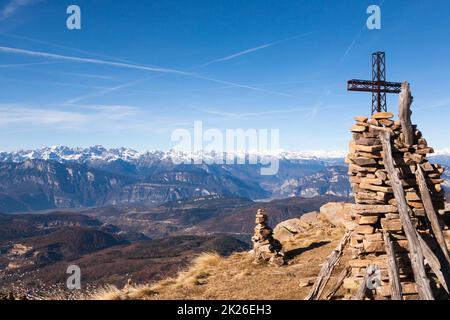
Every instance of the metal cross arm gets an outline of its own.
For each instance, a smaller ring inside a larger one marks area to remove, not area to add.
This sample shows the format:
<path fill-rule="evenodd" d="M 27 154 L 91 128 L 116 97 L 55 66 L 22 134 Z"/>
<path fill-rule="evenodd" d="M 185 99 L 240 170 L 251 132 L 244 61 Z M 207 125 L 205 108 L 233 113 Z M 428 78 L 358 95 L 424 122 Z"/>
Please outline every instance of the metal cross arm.
<path fill-rule="evenodd" d="M 374 92 L 378 91 L 388 93 L 392 93 L 397 94 L 401 92 L 401 83 L 393 82 L 382 82 L 363 80 L 358 80 L 354 79 L 349 81 L 347 87 L 348 91 L 370 92 Z"/>

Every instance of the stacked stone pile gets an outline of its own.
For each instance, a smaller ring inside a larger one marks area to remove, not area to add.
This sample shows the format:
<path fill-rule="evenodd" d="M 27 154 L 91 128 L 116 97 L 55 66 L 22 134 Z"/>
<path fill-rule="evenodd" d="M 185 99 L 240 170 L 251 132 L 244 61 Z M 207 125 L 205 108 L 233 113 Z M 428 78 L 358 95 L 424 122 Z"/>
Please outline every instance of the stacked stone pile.
<path fill-rule="evenodd" d="M 445 170 L 439 165 L 429 163 L 427 155 L 434 152 L 423 137 L 421 132 L 414 126 L 415 140 L 413 145 L 406 145 L 405 138 L 400 122 L 393 120 L 393 113 L 376 113 L 371 119 L 364 117 L 355 117 L 356 124 L 350 129 L 354 136 L 350 144 L 350 151 L 346 160 L 349 165 L 350 180 L 355 198 L 355 203 L 348 218 L 357 224 L 350 242 L 353 253 L 353 258 L 349 263 L 352 270 L 351 277 L 345 280 L 344 287 L 352 292 L 358 288 L 369 264 L 379 266 L 381 282 L 373 293 L 380 296 L 386 297 L 390 295 L 390 291 L 387 267 L 387 258 L 383 238 L 383 231 L 388 231 L 393 239 L 398 261 L 404 296 L 417 293 L 407 251 L 408 245 L 403 230 L 396 202 L 388 175 L 383 162 L 383 149 L 378 135 L 379 131 L 375 127 L 390 128 L 393 132 L 393 157 L 403 185 L 407 202 L 411 210 L 413 224 L 426 240 L 431 237 L 415 174 L 418 164 L 423 168 L 436 212 L 442 212 L 445 208 L 445 196 L 442 187 L 444 181 L 440 178 Z"/>
<path fill-rule="evenodd" d="M 259 209 L 257 212 L 255 221 L 256 225 L 252 239 L 253 245 L 253 251 L 256 263 L 264 261 L 268 261 L 276 266 L 280 266 L 284 264 L 284 255 L 282 252 L 282 247 L 280 242 L 273 237 L 273 230 L 268 225 L 268 217 L 264 209 Z"/>

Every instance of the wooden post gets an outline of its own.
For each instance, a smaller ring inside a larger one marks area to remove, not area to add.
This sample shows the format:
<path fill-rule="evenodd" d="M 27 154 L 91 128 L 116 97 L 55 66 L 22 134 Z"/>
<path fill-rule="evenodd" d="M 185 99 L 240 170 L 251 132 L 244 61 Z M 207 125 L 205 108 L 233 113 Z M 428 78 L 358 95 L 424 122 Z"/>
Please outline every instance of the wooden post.
<path fill-rule="evenodd" d="M 330 289 L 325 296 L 325 300 L 330 300 L 336 293 L 342 285 L 345 279 L 347 278 L 351 271 L 351 268 L 349 267 L 345 268 L 344 268 L 338 277 L 335 283 L 331 289 L 330 287 Z"/>
<path fill-rule="evenodd" d="M 429 281 L 426 274 L 423 253 L 414 227 L 410 219 L 410 209 L 406 201 L 405 194 L 398 172 L 395 168 L 395 165 L 392 154 L 391 136 L 389 132 L 383 131 L 379 134 L 383 147 L 384 154 L 383 156 L 383 160 L 391 182 L 398 208 L 402 225 L 407 238 L 412 267 L 419 296 L 423 300 L 434 300 Z"/>
<path fill-rule="evenodd" d="M 337 248 L 333 250 L 333 251 L 327 258 L 323 264 L 319 274 L 315 282 L 308 295 L 304 300 L 319 300 L 320 297 L 324 289 L 330 278 L 335 266 L 337 265 L 341 258 L 343 253 L 344 248 L 351 236 L 351 232 L 347 232 L 342 239 Z"/>
<path fill-rule="evenodd" d="M 383 230 L 383 235 L 388 261 L 388 274 L 390 282 L 391 292 L 391 300 L 402 300 L 402 288 L 401 286 L 399 272 L 397 263 L 393 244 L 389 233 Z"/>
<path fill-rule="evenodd" d="M 437 214 L 434 208 L 430 193 L 427 184 L 422 168 L 418 163 L 416 173 L 416 178 L 419 189 L 421 194 L 421 198 L 425 209 L 426 214 L 431 225 L 435 238 L 438 243 L 445 258 L 447 262 L 447 265 L 450 264 L 450 259 L 445 239 L 441 227 L 439 223 Z"/>
<path fill-rule="evenodd" d="M 411 147 L 414 143 L 414 132 L 413 127 L 411 121 L 411 105 L 413 101 L 413 97 L 411 95 L 411 91 L 409 88 L 409 83 L 405 81 L 402 84 L 402 90 L 400 93 L 398 104 L 398 116 L 402 125 L 403 132 L 405 136 L 405 143 Z"/>
<path fill-rule="evenodd" d="M 399 118 L 401 122 L 402 130 L 405 136 L 405 143 L 410 146 L 414 145 L 414 133 L 411 118 L 412 113 L 410 108 L 413 101 L 413 97 L 411 95 L 410 86 L 408 82 L 404 82 L 402 85 L 401 92 L 399 96 Z"/>
<path fill-rule="evenodd" d="M 420 245 L 427 263 L 442 285 L 447 292 L 450 293 L 449 289 L 450 285 L 450 275 L 448 270 L 446 266 L 442 265 L 441 260 L 436 256 L 432 250 L 419 234 L 417 233 Z"/>

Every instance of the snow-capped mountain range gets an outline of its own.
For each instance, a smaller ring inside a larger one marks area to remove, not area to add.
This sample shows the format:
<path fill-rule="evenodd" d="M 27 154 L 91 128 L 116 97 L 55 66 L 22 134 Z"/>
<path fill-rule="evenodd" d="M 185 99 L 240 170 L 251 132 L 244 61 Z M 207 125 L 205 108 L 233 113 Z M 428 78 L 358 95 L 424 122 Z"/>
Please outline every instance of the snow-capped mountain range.
<path fill-rule="evenodd" d="M 343 160 L 347 152 L 328 152 L 324 151 L 304 152 L 296 152 L 252 153 L 260 157 L 276 157 L 279 161 L 279 171 L 273 176 L 260 175 L 260 168 L 264 165 L 234 165 L 230 163 L 222 164 L 209 160 L 219 158 L 214 152 L 189 154 L 175 151 L 155 151 L 142 153 L 128 148 L 108 149 L 101 146 L 82 148 L 56 147 L 12 152 L 0 152 L 0 212 L 18 212 L 59 208 L 67 208 L 125 204 L 159 205 L 166 202 L 190 199 L 207 196 L 230 197 L 241 197 L 255 200 L 278 199 L 290 197 L 310 198 L 323 196 L 350 197 L 352 192 L 348 179 L 347 166 Z M 440 150 L 431 161 L 450 167 L 450 150 Z M 233 153 L 234 158 L 243 158 L 243 153 Z M 443 176 L 448 181 L 447 173 Z M 445 188 L 450 187 L 446 182 Z"/>
<path fill-rule="evenodd" d="M 41 160 L 61 162 L 71 162 L 82 163 L 92 161 L 103 161 L 107 162 L 119 160 L 130 162 L 142 160 L 161 160 L 170 159 L 179 162 L 202 159 L 209 160 L 218 156 L 216 152 L 203 152 L 189 153 L 178 151 L 153 151 L 141 152 L 128 148 L 123 148 L 108 149 L 102 146 L 96 146 L 85 148 L 74 148 L 63 146 L 52 146 L 40 149 L 32 150 L 22 150 L 10 152 L 0 152 L 0 162 L 12 162 L 19 163 L 28 160 Z M 250 152 L 246 155 L 254 155 L 262 157 L 272 156 L 279 159 L 292 160 L 341 159 L 345 157 L 346 152 L 342 151 L 279 151 L 270 152 Z M 244 157 L 246 153 L 238 152 L 231 153 L 236 157 Z"/>

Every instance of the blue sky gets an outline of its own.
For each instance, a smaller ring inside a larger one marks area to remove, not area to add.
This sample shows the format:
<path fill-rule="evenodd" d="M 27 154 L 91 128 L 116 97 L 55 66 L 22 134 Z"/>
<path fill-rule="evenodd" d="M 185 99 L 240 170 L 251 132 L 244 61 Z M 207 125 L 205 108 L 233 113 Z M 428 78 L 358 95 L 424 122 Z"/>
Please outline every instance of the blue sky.
<path fill-rule="evenodd" d="M 140 150 L 170 149 L 173 145 L 170 139 L 172 131 L 178 128 L 192 129 L 195 120 L 202 120 L 206 128 L 232 129 L 265 128 L 280 128 L 280 147 L 289 150 L 346 150 L 350 135 L 348 131 L 354 115 L 370 113 L 370 94 L 346 92 L 346 81 L 353 78 L 370 79 L 371 53 L 380 50 L 387 52 L 387 78 L 392 81 L 410 81 L 414 98 L 413 119 L 420 127 L 430 143 L 437 148 L 449 147 L 450 90 L 448 76 L 450 72 L 450 2 L 446 0 L 423 1 L 308 0 L 202 0 L 142 0 L 124 1 L 102 0 L 0 0 L 0 150 L 28 149 L 52 145 L 85 146 L 101 144 L 107 147 L 127 146 Z M 382 30 L 365 29 L 367 7 L 372 4 L 382 4 Z M 66 25 L 66 8 L 73 3 L 79 5 L 82 12 L 82 30 L 67 30 Z M 390 96 L 389 108 L 395 112 L 397 96 Z"/>

